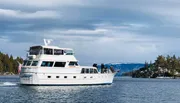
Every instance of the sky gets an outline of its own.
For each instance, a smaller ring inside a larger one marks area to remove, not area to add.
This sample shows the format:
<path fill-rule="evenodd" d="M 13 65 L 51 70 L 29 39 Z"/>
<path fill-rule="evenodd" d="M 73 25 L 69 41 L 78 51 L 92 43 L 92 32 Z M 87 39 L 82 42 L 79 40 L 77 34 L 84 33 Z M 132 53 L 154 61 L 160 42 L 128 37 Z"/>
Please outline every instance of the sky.
<path fill-rule="evenodd" d="M 90 65 L 94 63 L 143 63 L 146 61 L 154 61 L 158 55 L 174 55 L 180 56 L 180 2 L 179 0 L 0 0 L 0 52 L 11 54 L 14 56 L 20 56 L 24 58 L 26 57 L 26 52 L 30 46 L 43 44 L 43 39 L 54 39 L 52 44 L 61 47 L 74 48 L 76 58 L 78 59 L 80 64 L 86 64 Z"/>

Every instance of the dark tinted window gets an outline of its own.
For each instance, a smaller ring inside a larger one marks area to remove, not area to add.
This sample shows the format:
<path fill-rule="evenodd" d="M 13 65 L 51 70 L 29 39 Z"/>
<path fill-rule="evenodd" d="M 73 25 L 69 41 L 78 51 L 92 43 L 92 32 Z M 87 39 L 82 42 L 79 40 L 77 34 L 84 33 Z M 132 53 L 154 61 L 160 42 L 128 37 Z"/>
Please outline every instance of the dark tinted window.
<path fill-rule="evenodd" d="M 55 62 L 54 68 L 55 67 L 65 67 L 66 62 Z"/>
<path fill-rule="evenodd" d="M 23 65 L 24 67 L 27 63 L 26 59 L 23 63 Z"/>
<path fill-rule="evenodd" d="M 28 61 L 26 65 L 26 66 L 30 66 L 32 62 L 33 61 Z"/>
<path fill-rule="evenodd" d="M 37 66 L 38 65 L 38 61 L 33 61 L 32 66 Z"/>
<path fill-rule="evenodd" d="M 73 55 L 73 50 L 65 50 L 66 55 Z"/>
<path fill-rule="evenodd" d="M 78 63 L 76 62 L 71 62 L 70 61 L 69 66 L 78 66 Z"/>
<path fill-rule="evenodd" d="M 41 54 L 42 48 L 43 47 L 37 46 L 33 46 L 35 47 L 30 47 L 29 54 L 32 55 L 38 55 L 40 52 Z"/>
<path fill-rule="evenodd" d="M 91 67 L 90 72 L 91 73 L 93 73 L 93 69 Z"/>
<path fill-rule="evenodd" d="M 52 49 L 44 48 L 44 54 L 51 55 L 53 54 L 53 50 Z"/>
<path fill-rule="evenodd" d="M 43 67 L 52 67 L 53 66 L 53 62 L 49 61 L 43 61 L 41 65 Z"/>
<path fill-rule="evenodd" d="M 96 69 L 94 69 L 94 73 L 98 73 Z"/>
<path fill-rule="evenodd" d="M 58 49 L 54 49 L 54 55 L 63 55 L 63 50 Z"/>
<path fill-rule="evenodd" d="M 82 67 L 81 73 L 85 73 L 85 69 L 83 68 Z"/>
<path fill-rule="evenodd" d="M 86 69 L 86 73 L 89 73 L 89 69 Z"/>

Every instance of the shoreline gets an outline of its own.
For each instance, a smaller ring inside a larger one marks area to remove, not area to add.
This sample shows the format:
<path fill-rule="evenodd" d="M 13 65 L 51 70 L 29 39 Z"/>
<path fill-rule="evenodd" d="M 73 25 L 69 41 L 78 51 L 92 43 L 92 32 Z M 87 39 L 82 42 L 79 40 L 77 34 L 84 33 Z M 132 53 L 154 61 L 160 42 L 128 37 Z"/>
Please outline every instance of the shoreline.
<path fill-rule="evenodd" d="M 10 75 L 6 75 L 0 74 L 0 76 L 19 76 L 19 74 Z"/>

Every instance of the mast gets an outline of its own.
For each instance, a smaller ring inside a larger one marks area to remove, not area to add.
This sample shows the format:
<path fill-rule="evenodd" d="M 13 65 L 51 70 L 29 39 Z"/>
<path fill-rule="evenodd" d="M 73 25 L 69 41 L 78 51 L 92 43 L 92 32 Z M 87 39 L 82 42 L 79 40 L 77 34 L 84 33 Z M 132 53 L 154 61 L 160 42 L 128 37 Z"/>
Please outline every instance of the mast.
<path fill-rule="evenodd" d="M 44 39 L 44 43 L 46 47 L 47 46 L 54 40 L 50 39 Z"/>

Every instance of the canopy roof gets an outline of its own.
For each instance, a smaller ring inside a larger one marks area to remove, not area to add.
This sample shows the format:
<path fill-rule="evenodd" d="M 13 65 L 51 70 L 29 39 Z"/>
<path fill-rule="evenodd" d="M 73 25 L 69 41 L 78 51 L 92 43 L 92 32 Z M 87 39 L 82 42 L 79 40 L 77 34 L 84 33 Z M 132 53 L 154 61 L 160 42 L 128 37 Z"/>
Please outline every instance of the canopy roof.
<path fill-rule="evenodd" d="M 56 46 L 46 46 L 38 45 L 36 46 L 32 46 L 29 48 L 39 47 L 52 49 L 56 49 L 67 50 L 74 50 L 70 48 L 60 48 Z"/>

